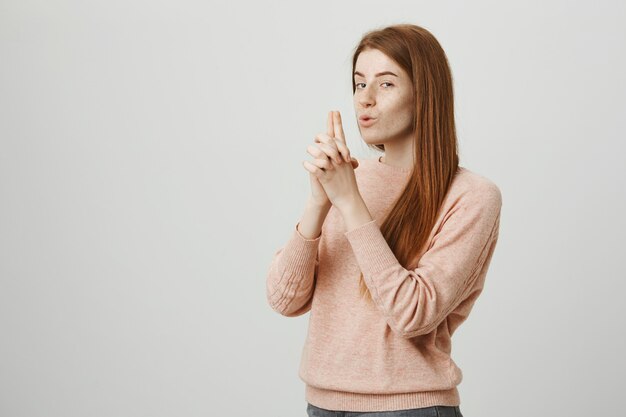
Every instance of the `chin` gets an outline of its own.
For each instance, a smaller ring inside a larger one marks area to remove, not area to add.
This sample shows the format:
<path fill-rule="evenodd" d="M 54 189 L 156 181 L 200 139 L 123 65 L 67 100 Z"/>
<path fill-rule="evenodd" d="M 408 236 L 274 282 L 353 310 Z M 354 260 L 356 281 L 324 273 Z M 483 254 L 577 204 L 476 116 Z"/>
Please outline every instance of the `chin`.
<path fill-rule="evenodd" d="M 363 135 L 361 136 L 364 142 L 368 145 L 384 145 L 385 140 L 381 140 L 381 138 L 379 137 L 375 137 L 368 135 Z"/>
<path fill-rule="evenodd" d="M 367 133 L 363 134 L 361 131 L 361 137 L 366 144 L 371 145 L 379 144 L 380 142 L 380 138 L 377 137 Z"/>

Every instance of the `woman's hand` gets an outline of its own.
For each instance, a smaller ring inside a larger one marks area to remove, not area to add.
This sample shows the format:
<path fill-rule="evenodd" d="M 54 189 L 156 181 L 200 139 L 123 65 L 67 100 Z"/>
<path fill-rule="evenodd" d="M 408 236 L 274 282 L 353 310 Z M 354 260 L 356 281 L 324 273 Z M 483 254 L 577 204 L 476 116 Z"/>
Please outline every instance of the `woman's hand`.
<path fill-rule="evenodd" d="M 332 111 L 328 113 L 327 124 L 327 128 L 326 137 L 323 142 L 319 137 L 324 134 L 317 135 L 315 142 L 321 144 L 317 146 L 311 145 L 307 146 L 307 152 L 316 158 L 310 162 L 305 161 L 303 165 L 310 171 L 309 174 L 311 186 L 311 199 L 314 204 L 321 206 L 332 205 L 323 187 L 311 169 L 307 168 L 307 163 L 309 167 L 316 167 L 322 169 L 332 169 L 332 165 L 330 161 L 330 154 L 339 159 L 339 164 L 350 159 L 348 148 L 344 148 L 345 155 L 342 155 L 334 141 L 329 140 L 335 133 L 333 115 Z M 358 165 L 358 161 L 355 159 L 350 160 L 355 169 Z M 320 149 L 325 146 L 326 152 Z"/>
<path fill-rule="evenodd" d="M 358 161 L 352 158 L 346 144 L 342 126 L 340 113 L 331 111 L 328 116 L 327 133 L 318 134 L 315 141 L 317 146 L 310 145 L 306 150 L 316 158 L 312 162 L 304 161 L 303 165 L 310 173 L 313 197 L 315 201 L 322 205 L 330 203 L 336 206 L 342 206 L 351 202 L 353 198 L 359 194 L 354 173 L 354 168 L 358 167 Z"/>

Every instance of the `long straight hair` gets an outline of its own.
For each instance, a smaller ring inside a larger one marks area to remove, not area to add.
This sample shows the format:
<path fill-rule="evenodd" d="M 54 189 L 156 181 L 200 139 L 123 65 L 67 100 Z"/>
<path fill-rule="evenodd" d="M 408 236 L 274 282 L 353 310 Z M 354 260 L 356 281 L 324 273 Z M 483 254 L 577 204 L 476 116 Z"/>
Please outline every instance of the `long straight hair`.
<path fill-rule="evenodd" d="M 413 140 L 414 163 L 412 172 L 404 189 L 379 228 L 399 262 L 406 267 L 424 247 L 437 219 L 438 213 L 459 166 L 458 147 L 455 125 L 452 76 L 446 54 L 434 36 L 424 28 L 410 24 L 397 24 L 380 29 L 369 31 L 364 35 L 353 53 L 352 74 L 353 95 L 356 89 L 356 84 L 353 76 L 359 54 L 366 49 L 378 49 L 404 69 L 411 79 L 413 87 Z M 359 280 L 360 294 L 372 303 L 372 297 L 361 272 Z M 372 149 L 384 151 L 384 144 L 368 145 Z"/>

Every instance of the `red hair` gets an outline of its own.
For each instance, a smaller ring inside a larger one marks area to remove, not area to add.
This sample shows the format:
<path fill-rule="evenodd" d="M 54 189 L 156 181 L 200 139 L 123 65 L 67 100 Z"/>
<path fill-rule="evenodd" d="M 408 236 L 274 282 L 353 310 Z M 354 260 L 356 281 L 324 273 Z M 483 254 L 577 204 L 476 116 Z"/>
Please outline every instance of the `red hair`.
<path fill-rule="evenodd" d="M 381 225 L 381 231 L 399 262 L 406 267 L 424 247 L 437 219 L 438 213 L 459 166 L 458 147 L 455 125 L 452 76 L 445 52 L 432 34 L 422 27 L 410 24 L 398 24 L 367 32 L 354 50 L 351 76 L 354 95 L 356 85 L 353 75 L 359 54 L 366 49 L 378 49 L 403 68 L 410 77 L 413 85 L 413 101 L 414 163 L 413 170 L 404 189 Z M 360 280 L 361 295 L 373 301 L 361 273 Z M 383 144 L 369 146 L 374 149 L 385 151 Z"/>

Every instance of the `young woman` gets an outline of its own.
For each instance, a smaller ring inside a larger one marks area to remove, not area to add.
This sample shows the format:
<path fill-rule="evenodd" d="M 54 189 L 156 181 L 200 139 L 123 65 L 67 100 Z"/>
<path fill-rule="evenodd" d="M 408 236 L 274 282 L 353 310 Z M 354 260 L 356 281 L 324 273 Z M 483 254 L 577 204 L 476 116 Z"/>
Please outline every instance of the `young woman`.
<path fill-rule="evenodd" d="M 347 148 L 339 113 L 330 111 L 326 133 L 320 133 L 306 151 L 314 158 L 302 164 L 309 174 L 312 191 L 304 213 L 286 244 L 275 252 L 267 277 L 267 298 L 272 309 L 290 318 L 311 311 L 299 374 L 305 384 L 308 416 L 462 416 L 458 389 L 463 373 L 451 357 L 451 336 L 469 314 L 484 285 L 484 281 L 497 241 L 502 200 L 499 188 L 487 178 L 460 166 L 454 120 L 452 77 L 444 50 L 430 32 L 417 25 L 399 24 L 366 33 L 354 52 L 352 69 L 354 106 L 361 136 L 369 147 L 385 152 L 382 157 L 356 161 Z"/>

